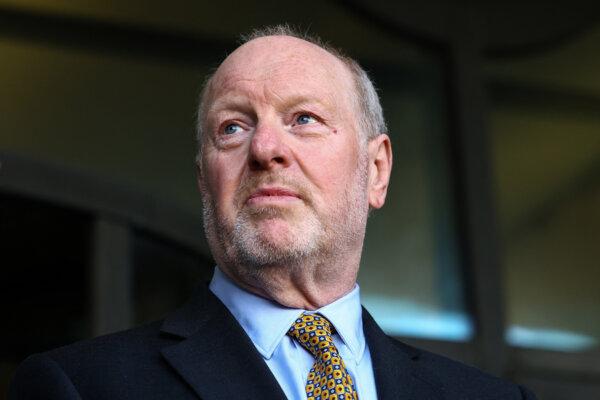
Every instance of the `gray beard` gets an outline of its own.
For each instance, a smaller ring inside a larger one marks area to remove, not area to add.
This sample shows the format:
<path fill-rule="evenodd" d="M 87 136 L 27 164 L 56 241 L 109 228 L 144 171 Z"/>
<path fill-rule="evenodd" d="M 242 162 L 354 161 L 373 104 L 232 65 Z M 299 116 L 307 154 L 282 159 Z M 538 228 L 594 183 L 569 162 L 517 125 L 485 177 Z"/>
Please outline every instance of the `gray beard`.
<path fill-rule="evenodd" d="M 328 241 L 324 239 L 326 234 L 322 225 L 312 211 L 304 220 L 297 222 L 293 229 L 292 237 L 288 238 L 286 246 L 278 246 L 271 241 L 263 237 L 253 225 L 252 217 L 265 218 L 273 218 L 280 217 L 286 212 L 275 208 L 265 208 L 252 213 L 241 213 L 236 219 L 232 235 L 232 247 L 236 249 L 236 257 L 239 262 L 253 269 L 259 268 L 270 265 L 296 265 L 300 260 L 304 260 L 321 255 L 324 250 L 320 247 Z"/>
<path fill-rule="evenodd" d="M 334 209 L 335 213 L 319 218 L 318 214 L 313 208 L 306 206 L 309 212 L 300 215 L 296 212 L 275 207 L 265 207 L 253 210 L 243 209 L 237 214 L 232 229 L 219 217 L 213 200 L 207 190 L 202 190 L 204 229 L 212 252 L 222 268 L 233 272 L 246 282 L 266 284 L 271 270 L 284 268 L 291 272 L 316 273 L 315 269 L 320 268 L 319 273 L 335 272 L 337 258 L 349 250 L 349 243 L 362 247 L 368 211 L 368 201 L 366 197 L 367 177 L 366 160 L 362 160 L 355 173 L 354 182 Z M 254 225 L 255 221 L 261 218 L 286 218 L 291 227 L 283 244 L 263 235 Z"/>
<path fill-rule="evenodd" d="M 233 229 L 228 229 L 223 222 L 217 217 L 212 200 L 203 195 L 203 205 L 204 227 L 211 250 L 222 249 L 223 260 L 221 262 L 227 264 L 242 275 L 258 278 L 268 269 L 281 267 L 290 268 L 300 267 L 312 259 L 324 259 L 332 249 L 327 249 L 328 234 L 313 211 L 299 221 L 302 216 L 296 216 L 288 211 L 273 207 L 265 207 L 251 212 L 243 211 L 239 213 L 235 220 Z M 264 237 L 254 224 L 257 218 L 278 218 L 287 217 L 283 214 L 292 214 L 287 216 L 292 226 L 284 246 L 280 243 L 274 243 L 270 238 Z"/>

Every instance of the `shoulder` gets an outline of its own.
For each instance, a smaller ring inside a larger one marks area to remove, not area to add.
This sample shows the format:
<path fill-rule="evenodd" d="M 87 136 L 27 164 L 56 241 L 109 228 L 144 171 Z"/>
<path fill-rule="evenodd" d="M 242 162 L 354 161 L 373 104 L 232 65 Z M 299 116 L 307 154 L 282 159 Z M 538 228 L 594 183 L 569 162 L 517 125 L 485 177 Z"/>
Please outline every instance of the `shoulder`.
<path fill-rule="evenodd" d="M 160 327 L 163 321 L 157 321 L 152 323 L 131 329 L 81 341 L 43 353 L 43 355 L 53 360 L 63 367 L 68 369 L 73 366 L 79 368 L 89 363 L 93 363 L 96 367 L 103 363 L 110 363 L 114 366 L 134 361 L 142 361 L 140 357 L 146 357 L 152 350 L 156 350 L 168 343 L 169 339 L 160 334 Z"/>
<path fill-rule="evenodd" d="M 444 394 L 444 398 L 453 399 L 521 399 L 532 400 L 536 398 L 529 390 L 514 383 L 487 373 L 477 368 L 422 349 L 418 349 L 391 338 L 396 347 L 410 354 L 415 366 L 415 374 L 419 378 L 438 386 Z"/>
<path fill-rule="evenodd" d="M 30 356 L 17 369 L 10 388 L 10 399 L 76 399 L 84 397 L 86 393 L 107 393 L 106 398 L 119 398 L 110 394 L 111 390 L 125 390 L 133 383 L 152 375 L 164 376 L 164 362 L 161 357 L 160 349 L 175 342 L 173 338 L 160 332 L 161 320 L 140 327 L 74 343 L 66 346 Z"/>
<path fill-rule="evenodd" d="M 77 399 L 84 398 L 107 399 L 196 398 L 190 386 L 182 384 L 181 376 L 168 360 L 164 354 L 193 336 L 194 344 L 204 343 L 207 338 L 206 327 L 216 323 L 222 330 L 228 332 L 235 328 L 235 321 L 215 296 L 210 293 L 206 285 L 199 285 L 191 299 L 164 319 L 135 328 L 78 342 L 29 357 L 19 366 L 10 385 L 10 400 L 49 399 Z"/>

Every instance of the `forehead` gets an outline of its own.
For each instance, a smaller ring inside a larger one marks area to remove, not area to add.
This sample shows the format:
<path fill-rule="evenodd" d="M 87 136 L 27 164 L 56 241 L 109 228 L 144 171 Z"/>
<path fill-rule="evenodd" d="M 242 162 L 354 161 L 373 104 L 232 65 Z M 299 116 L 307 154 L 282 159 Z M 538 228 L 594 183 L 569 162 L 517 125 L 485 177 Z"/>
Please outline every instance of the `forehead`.
<path fill-rule="evenodd" d="M 294 96 L 319 97 L 321 101 L 338 103 L 353 96 L 354 92 L 353 79 L 348 68 L 336 57 L 322 48 L 300 39 L 284 36 L 273 36 L 253 40 L 236 49 L 220 66 L 210 82 L 209 97 L 213 100 L 224 94 L 249 94 L 259 97 L 270 97 L 286 96 L 293 92 Z"/>

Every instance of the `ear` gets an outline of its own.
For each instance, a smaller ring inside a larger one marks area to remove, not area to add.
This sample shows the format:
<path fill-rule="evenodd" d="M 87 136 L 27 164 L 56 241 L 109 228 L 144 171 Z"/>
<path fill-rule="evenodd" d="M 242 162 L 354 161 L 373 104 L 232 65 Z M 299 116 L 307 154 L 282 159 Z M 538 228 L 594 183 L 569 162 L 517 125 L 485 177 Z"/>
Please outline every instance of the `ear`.
<path fill-rule="evenodd" d="M 390 179 L 392 164 L 392 152 L 390 138 L 385 134 L 381 134 L 370 140 L 368 144 L 369 160 L 368 200 L 371 207 L 376 209 L 381 208 L 384 204 Z"/>

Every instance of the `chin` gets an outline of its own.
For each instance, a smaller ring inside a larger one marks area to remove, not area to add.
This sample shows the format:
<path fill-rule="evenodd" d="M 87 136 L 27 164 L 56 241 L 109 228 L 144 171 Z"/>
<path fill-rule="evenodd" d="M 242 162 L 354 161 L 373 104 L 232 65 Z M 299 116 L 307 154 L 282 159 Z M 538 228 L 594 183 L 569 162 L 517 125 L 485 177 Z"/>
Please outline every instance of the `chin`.
<path fill-rule="evenodd" d="M 237 224 L 233 232 L 233 245 L 237 258 L 243 263 L 257 267 L 262 265 L 291 264 L 317 253 L 323 241 L 323 227 L 313 218 L 305 218 L 304 220 L 291 222 L 287 220 L 278 218 L 271 218 L 265 220 L 255 221 L 251 224 L 243 222 Z"/>
<path fill-rule="evenodd" d="M 262 238 L 267 241 L 275 243 L 279 241 L 289 242 L 293 242 L 294 238 L 298 235 L 300 227 L 296 221 L 291 221 L 286 218 L 274 218 L 261 219 L 255 222 L 251 228 L 257 237 Z"/>

